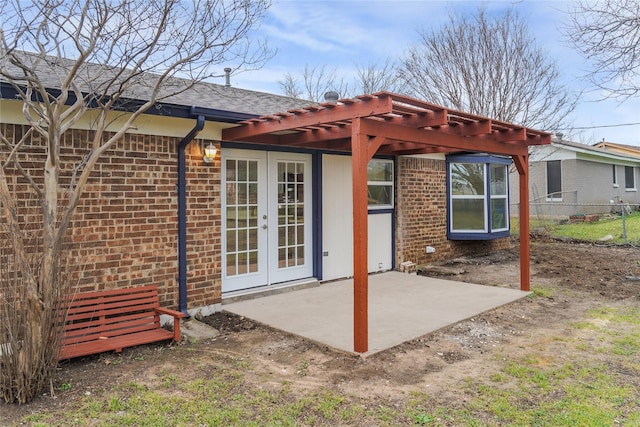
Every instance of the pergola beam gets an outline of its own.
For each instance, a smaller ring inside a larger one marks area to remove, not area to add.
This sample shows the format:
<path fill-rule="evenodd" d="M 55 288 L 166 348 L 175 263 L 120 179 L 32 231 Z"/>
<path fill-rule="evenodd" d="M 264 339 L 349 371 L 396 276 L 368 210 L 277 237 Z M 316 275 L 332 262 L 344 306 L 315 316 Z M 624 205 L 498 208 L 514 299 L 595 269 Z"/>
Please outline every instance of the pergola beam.
<path fill-rule="evenodd" d="M 526 145 L 511 144 L 503 143 L 493 140 L 476 136 L 463 137 L 452 133 L 442 132 L 431 129 L 418 129 L 410 128 L 396 124 L 367 119 L 362 119 L 362 131 L 368 135 L 382 136 L 386 138 L 412 142 L 418 144 L 423 144 L 429 146 L 436 146 L 463 151 L 486 152 L 491 154 L 514 155 L 518 155 L 527 152 Z"/>
<path fill-rule="evenodd" d="M 349 120 L 360 117 L 367 117 L 373 115 L 379 115 L 392 112 L 392 99 L 388 96 L 383 97 L 367 98 L 351 104 L 336 105 L 332 108 L 319 107 L 312 110 L 291 110 L 292 115 L 287 117 L 276 117 L 272 116 L 251 120 L 249 126 L 240 126 L 223 130 L 223 139 L 234 140 L 240 140 L 253 136 L 268 133 L 279 132 L 302 127 L 317 126 L 333 122 Z"/>
<path fill-rule="evenodd" d="M 282 144 L 301 146 L 311 143 L 351 138 L 352 130 L 346 126 L 333 126 L 333 127 L 302 132 L 280 135 L 279 138 Z"/>
<path fill-rule="evenodd" d="M 402 124 L 400 125 L 416 128 L 420 128 L 440 126 L 444 126 L 448 124 L 448 114 L 446 109 L 442 109 L 438 110 L 432 111 L 410 115 L 411 116 L 401 117 L 395 116 L 385 117 L 385 121 L 389 123 Z"/>

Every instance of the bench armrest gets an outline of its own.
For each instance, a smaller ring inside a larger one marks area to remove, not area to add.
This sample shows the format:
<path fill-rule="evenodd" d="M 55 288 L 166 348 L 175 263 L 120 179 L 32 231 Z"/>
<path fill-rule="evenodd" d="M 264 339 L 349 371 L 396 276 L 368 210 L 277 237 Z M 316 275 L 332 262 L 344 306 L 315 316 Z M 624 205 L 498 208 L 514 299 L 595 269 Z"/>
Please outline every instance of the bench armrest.
<path fill-rule="evenodd" d="M 174 335 L 174 341 L 179 342 L 181 337 L 180 328 L 180 320 L 178 319 L 185 317 L 184 313 L 174 310 L 162 307 L 158 307 L 154 309 L 159 313 L 169 315 L 174 317 L 173 327 Z"/>
<path fill-rule="evenodd" d="M 181 318 L 185 317 L 185 314 L 181 312 L 174 310 L 166 308 L 160 307 L 156 307 L 155 310 L 162 314 L 165 314 L 173 316 L 175 318 Z"/>

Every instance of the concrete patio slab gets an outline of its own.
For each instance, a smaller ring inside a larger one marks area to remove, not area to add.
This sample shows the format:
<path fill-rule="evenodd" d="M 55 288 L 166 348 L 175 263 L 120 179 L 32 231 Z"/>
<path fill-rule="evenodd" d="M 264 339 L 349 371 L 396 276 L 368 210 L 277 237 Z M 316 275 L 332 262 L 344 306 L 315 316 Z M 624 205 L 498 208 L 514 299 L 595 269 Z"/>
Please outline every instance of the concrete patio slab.
<path fill-rule="evenodd" d="M 519 290 L 465 283 L 396 272 L 388 272 L 369 276 L 369 350 L 367 355 L 384 350 L 524 297 L 529 294 Z M 225 304 L 222 309 L 344 351 L 353 352 L 353 279 L 322 284 L 316 287 Z"/>

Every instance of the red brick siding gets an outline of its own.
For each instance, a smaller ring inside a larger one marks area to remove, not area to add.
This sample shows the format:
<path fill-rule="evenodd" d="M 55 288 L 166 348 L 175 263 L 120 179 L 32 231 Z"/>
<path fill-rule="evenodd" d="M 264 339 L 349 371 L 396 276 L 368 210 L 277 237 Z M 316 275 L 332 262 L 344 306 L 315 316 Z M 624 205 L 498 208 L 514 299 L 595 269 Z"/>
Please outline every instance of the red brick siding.
<path fill-rule="evenodd" d="M 88 182 L 67 234 L 70 246 L 67 255 L 77 265 L 76 273 L 80 291 L 95 290 L 151 284 L 158 285 L 162 305 L 174 308 L 178 307 L 177 214 L 177 148 L 180 138 L 129 134 L 111 148 L 98 162 Z M 209 166 L 203 165 L 197 142 L 192 142 L 186 149 L 187 177 L 187 213 L 188 307 L 197 307 L 220 302 L 221 296 L 220 261 L 220 164 L 218 160 Z M 60 197 L 64 198 L 75 167 L 85 156 L 93 132 L 82 130 L 73 130 L 66 133 L 61 146 Z M 41 222 L 34 198 L 24 180 L 16 175 L 9 180 L 23 207 L 23 221 L 35 224 Z M 34 138 L 28 150 L 32 163 L 27 165 L 40 182 L 44 157 L 40 141 Z M 18 125 L 3 124 L 3 133 L 10 136 L 19 136 L 26 129 Z"/>
<path fill-rule="evenodd" d="M 446 200 L 446 164 L 444 160 L 429 159 L 413 157 L 399 157 L 397 161 L 397 199 L 396 222 L 397 226 L 396 239 L 396 266 L 405 261 L 422 264 L 474 253 L 484 253 L 509 247 L 509 238 L 486 241 L 447 241 Z M 426 254 L 426 246 L 433 246 L 437 251 L 432 254 Z"/>

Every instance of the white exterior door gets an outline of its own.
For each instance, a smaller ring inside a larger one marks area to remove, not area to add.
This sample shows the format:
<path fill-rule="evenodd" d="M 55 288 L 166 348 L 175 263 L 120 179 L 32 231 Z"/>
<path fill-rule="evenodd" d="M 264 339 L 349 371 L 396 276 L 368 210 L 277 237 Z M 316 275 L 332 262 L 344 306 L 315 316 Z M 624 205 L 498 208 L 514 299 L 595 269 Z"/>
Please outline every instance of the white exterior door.
<path fill-rule="evenodd" d="M 224 226 L 222 247 L 223 253 L 222 291 L 228 292 L 273 284 L 312 276 L 313 270 L 312 256 L 311 199 L 311 155 L 301 154 L 228 149 L 222 151 L 222 218 Z"/>
<path fill-rule="evenodd" d="M 268 156 L 269 172 L 268 184 L 269 196 L 268 204 L 269 232 L 269 277 L 270 283 L 276 283 L 309 277 L 313 275 L 312 236 L 312 229 L 311 225 L 312 215 L 311 155 L 279 152 L 269 152 Z"/>

